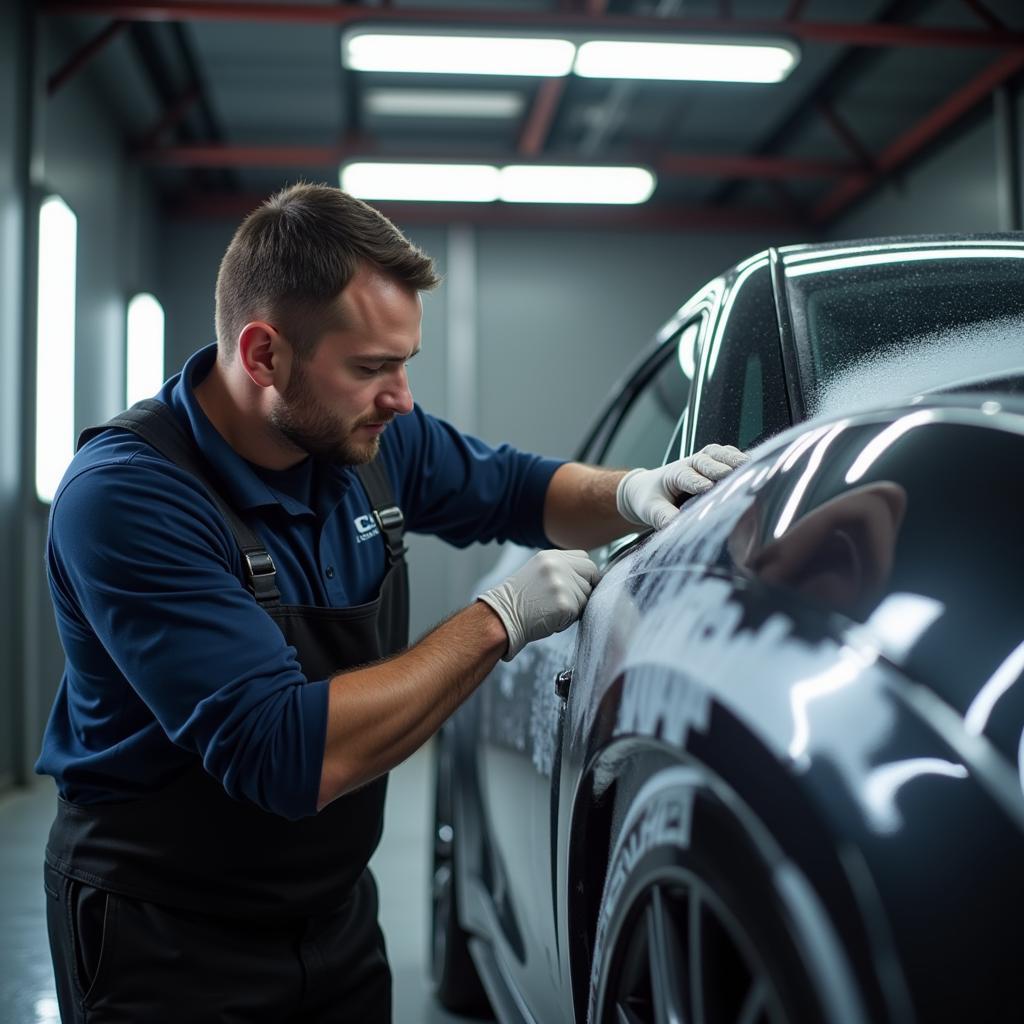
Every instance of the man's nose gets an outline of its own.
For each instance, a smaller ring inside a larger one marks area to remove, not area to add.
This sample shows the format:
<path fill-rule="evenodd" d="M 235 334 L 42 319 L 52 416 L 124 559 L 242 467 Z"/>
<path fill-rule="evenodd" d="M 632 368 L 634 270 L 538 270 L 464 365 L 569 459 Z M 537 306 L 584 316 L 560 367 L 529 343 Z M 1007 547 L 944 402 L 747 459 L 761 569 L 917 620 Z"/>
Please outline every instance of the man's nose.
<path fill-rule="evenodd" d="M 400 378 L 378 396 L 378 405 L 397 415 L 405 415 L 413 410 L 413 398 L 404 369 Z"/>

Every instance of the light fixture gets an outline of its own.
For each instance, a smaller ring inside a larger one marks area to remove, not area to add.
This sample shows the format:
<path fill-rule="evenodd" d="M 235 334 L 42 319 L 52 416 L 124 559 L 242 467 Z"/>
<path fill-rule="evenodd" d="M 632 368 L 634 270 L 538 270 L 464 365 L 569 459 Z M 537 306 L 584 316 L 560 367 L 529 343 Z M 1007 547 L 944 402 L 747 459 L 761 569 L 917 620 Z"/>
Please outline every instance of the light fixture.
<path fill-rule="evenodd" d="M 128 407 L 141 399 L 150 397 L 159 390 L 163 380 L 164 368 L 164 311 L 158 300 L 151 294 L 141 293 L 134 296 L 128 306 L 127 318 L 126 365 L 126 402 Z"/>
<path fill-rule="evenodd" d="M 373 116 L 396 117 L 437 117 L 507 119 L 520 117 L 524 107 L 524 98 L 520 93 L 511 91 L 465 91 L 457 89 L 431 90 L 381 88 L 368 90 L 365 101 L 367 112 Z"/>
<path fill-rule="evenodd" d="M 617 204 L 637 204 L 645 202 L 653 192 L 655 185 L 654 175 L 644 168 L 624 166 L 619 167 L 526 165 L 509 165 L 501 170 L 500 198 L 506 202 Z"/>
<path fill-rule="evenodd" d="M 626 79 L 717 81 L 772 83 L 784 80 L 799 61 L 799 52 L 795 45 L 785 40 L 750 42 L 716 40 L 696 41 L 590 40 L 580 45 L 573 70 L 580 77 Z"/>
<path fill-rule="evenodd" d="M 77 217 L 62 198 L 55 195 L 43 200 L 39 216 L 36 403 L 36 449 L 35 482 L 37 495 L 41 501 L 51 502 L 61 479 L 74 454 L 75 325 L 76 303 Z"/>
<path fill-rule="evenodd" d="M 511 36 L 483 34 L 392 31 L 376 28 L 351 30 L 343 35 L 341 45 L 342 65 L 357 71 L 559 77 L 570 73 L 576 50 L 575 44 L 567 39 L 536 36 Z"/>
<path fill-rule="evenodd" d="M 499 200 L 511 203 L 636 204 L 645 202 L 653 192 L 656 180 L 652 172 L 640 167 L 512 165 L 501 168 L 489 165 L 415 163 L 351 162 L 340 170 L 341 189 L 363 199 L 417 201 L 488 202 Z"/>
<path fill-rule="evenodd" d="M 497 168 L 489 165 L 464 164 L 354 162 L 343 166 L 340 176 L 341 189 L 359 198 L 365 199 L 411 201 L 490 202 L 497 199 L 499 190 L 499 173 Z"/>

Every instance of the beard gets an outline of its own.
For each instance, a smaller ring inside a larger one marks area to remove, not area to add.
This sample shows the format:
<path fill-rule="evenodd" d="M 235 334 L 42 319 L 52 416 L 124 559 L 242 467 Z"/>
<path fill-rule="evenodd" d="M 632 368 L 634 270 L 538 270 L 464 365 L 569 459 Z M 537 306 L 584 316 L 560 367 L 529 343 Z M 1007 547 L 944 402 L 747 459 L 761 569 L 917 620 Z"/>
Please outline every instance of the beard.
<path fill-rule="evenodd" d="M 290 445 L 315 457 L 333 460 L 346 465 L 357 465 L 369 463 L 376 457 L 380 446 L 380 437 L 376 436 L 361 440 L 355 435 L 359 427 L 383 422 L 380 417 L 363 417 L 353 420 L 348 420 L 331 413 L 314 396 L 308 375 L 301 361 L 297 361 L 284 394 L 276 403 L 270 412 L 269 421 L 271 428 Z"/>

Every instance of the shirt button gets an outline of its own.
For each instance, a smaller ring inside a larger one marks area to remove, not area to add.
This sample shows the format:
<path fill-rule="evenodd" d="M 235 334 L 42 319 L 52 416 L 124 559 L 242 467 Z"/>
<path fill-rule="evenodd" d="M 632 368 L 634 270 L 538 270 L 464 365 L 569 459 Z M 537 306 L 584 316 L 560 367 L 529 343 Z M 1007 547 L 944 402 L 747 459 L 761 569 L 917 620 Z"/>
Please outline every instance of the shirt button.
<path fill-rule="evenodd" d="M 335 574 L 335 570 L 331 565 L 325 569 L 325 574 L 328 579 L 333 579 Z"/>

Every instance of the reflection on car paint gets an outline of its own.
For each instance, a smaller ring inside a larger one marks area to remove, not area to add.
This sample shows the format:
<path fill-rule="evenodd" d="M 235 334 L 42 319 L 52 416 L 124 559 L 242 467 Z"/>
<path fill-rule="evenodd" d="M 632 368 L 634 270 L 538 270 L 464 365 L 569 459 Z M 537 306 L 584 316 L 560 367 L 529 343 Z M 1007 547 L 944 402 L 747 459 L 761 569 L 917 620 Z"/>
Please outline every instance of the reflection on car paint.
<path fill-rule="evenodd" d="M 877 831 L 884 833 L 896 832 L 903 822 L 896 808 L 895 799 L 897 792 L 909 782 L 926 775 L 942 776 L 955 779 L 966 779 L 969 773 L 964 765 L 937 758 L 914 758 L 881 765 L 873 769 L 864 782 L 865 803 Z"/>

